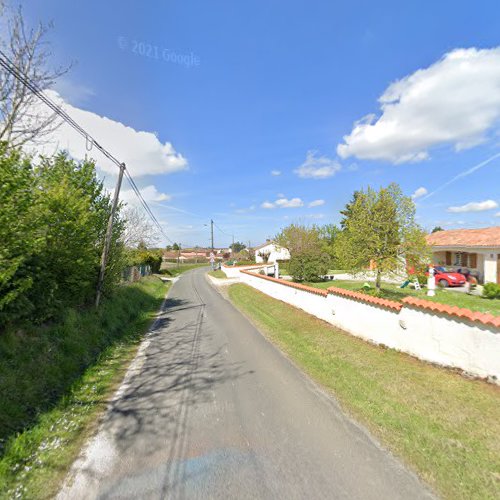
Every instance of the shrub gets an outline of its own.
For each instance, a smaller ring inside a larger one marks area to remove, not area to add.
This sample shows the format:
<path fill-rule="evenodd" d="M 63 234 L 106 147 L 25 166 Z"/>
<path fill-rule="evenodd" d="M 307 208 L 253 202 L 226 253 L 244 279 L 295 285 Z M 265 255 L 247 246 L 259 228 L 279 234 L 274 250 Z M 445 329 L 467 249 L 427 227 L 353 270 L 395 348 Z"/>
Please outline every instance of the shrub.
<path fill-rule="evenodd" d="M 294 281 L 302 282 L 303 281 L 315 282 L 320 280 L 319 276 L 326 274 L 328 267 L 328 257 L 322 254 L 300 253 L 294 253 L 290 259 L 288 269 Z"/>
<path fill-rule="evenodd" d="M 486 283 L 484 286 L 483 291 L 483 295 L 485 298 L 492 299 L 500 299 L 500 286 L 499 284 L 491 283 Z"/>
<path fill-rule="evenodd" d="M 58 316 L 66 308 L 77 307 L 91 301 L 94 296 L 104 238 L 111 206 L 110 198 L 97 178 L 94 163 L 85 161 L 78 164 L 62 153 L 42 160 L 40 164 L 34 166 L 30 159 L 15 151 L 0 148 L 0 327 L 26 319 L 35 323 L 40 323 Z M 104 289 L 108 290 L 118 282 L 121 271 L 121 243 L 117 240 L 122 230 L 122 223 L 117 212 Z"/>

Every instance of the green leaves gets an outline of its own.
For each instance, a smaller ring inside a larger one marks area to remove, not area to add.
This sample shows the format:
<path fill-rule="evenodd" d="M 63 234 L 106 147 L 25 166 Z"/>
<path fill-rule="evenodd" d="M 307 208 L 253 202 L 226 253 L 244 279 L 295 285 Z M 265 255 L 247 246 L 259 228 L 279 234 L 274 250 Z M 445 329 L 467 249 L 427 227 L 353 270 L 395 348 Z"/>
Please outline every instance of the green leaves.
<path fill-rule="evenodd" d="M 428 252 L 424 234 L 415 221 L 415 206 L 411 198 L 404 196 L 399 186 L 393 183 L 386 187 L 376 191 L 369 187 L 366 191 L 357 191 L 351 201 L 343 212 L 344 218 L 342 222 L 343 230 L 336 240 L 337 254 L 345 267 L 356 272 L 367 270 L 371 266 L 375 266 L 377 271 L 377 287 L 380 287 L 381 274 L 402 271 L 408 263 L 416 267 L 428 261 Z"/>
<path fill-rule="evenodd" d="M 97 178 L 94 164 L 90 162 L 76 163 L 63 154 L 44 159 L 37 165 L 32 165 L 29 158 L 23 157 L 19 152 L 6 150 L 4 146 L 0 151 L 0 253 L 0 326 L 28 317 L 34 322 L 42 322 L 57 315 L 65 308 L 84 304 L 93 298 L 107 221 L 111 210 L 110 198 Z M 121 248 L 118 238 L 123 226 L 118 216 L 113 239 L 107 285 L 109 289 L 120 277 L 116 265 L 121 258 Z"/>

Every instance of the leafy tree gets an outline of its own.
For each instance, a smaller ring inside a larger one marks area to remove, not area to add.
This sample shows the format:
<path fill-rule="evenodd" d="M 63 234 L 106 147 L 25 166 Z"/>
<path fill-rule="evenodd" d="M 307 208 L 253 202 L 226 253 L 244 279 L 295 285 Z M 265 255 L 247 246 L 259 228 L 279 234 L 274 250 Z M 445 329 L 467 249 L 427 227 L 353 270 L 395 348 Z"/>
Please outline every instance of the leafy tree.
<path fill-rule="evenodd" d="M 434 233 L 439 231 L 443 231 L 444 229 L 440 226 L 435 226 L 432 230 L 431 232 Z"/>
<path fill-rule="evenodd" d="M 332 268 L 338 268 L 338 258 L 336 250 L 336 241 L 339 236 L 341 232 L 340 228 L 334 224 L 327 224 L 319 227 L 320 237 L 322 244 L 323 252 L 329 256 L 329 266 Z"/>
<path fill-rule="evenodd" d="M 35 189 L 35 180 L 31 166 L 27 158 L 22 158 L 19 152 L 14 150 L 7 152 L 6 144 L 0 144 L 0 297 L 0 325 L 32 311 L 32 304 L 27 300 L 26 296 L 33 284 L 34 277 L 29 268 L 29 263 L 32 258 L 40 249 L 42 242 L 42 234 L 40 230 L 39 214 Z"/>
<path fill-rule="evenodd" d="M 38 315 L 42 320 L 52 316 L 63 307 L 81 304 L 91 299 L 94 294 L 106 228 L 111 206 L 111 199 L 96 176 L 95 165 L 91 162 L 76 163 L 64 154 L 58 154 L 53 158 L 44 160 L 35 170 L 36 181 L 39 187 L 38 193 L 41 225 L 43 229 L 43 245 L 33 262 L 36 272 L 37 284 L 33 289 L 34 293 L 31 300 L 37 305 Z M 120 254 L 121 243 L 116 239 L 123 229 L 123 222 L 117 217 L 114 228 L 114 237 L 111 248 L 107 276 L 107 286 L 117 279 L 113 265 Z"/>
<path fill-rule="evenodd" d="M 301 224 L 291 224 L 283 229 L 275 238 L 277 244 L 289 250 L 291 257 L 288 269 L 290 273 L 295 281 L 317 281 L 319 276 L 327 272 L 330 259 L 324 249 L 324 245 L 321 238 L 321 230 L 316 226 L 309 227 Z"/>
<path fill-rule="evenodd" d="M 230 245 L 230 247 L 233 253 L 239 253 L 244 249 L 246 248 L 246 245 L 240 242 L 234 242 L 234 243 Z"/>
<path fill-rule="evenodd" d="M 36 167 L 20 153 L 14 150 L 8 152 L 3 145 L 0 149 L 0 200 L 2 208 L 0 213 L 0 325 L 29 317 L 32 322 L 42 322 L 55 316 L 65 308 L 82 305 L 91 301 L 94 296 L 104 238 L 111 207 L 111 199 L 96 176 L 94 163 L 90 162 L 76 163 L 63 154 L 42 160 Z M 109 292 L 119 280 L 123 265 L 121 235 L 123 223 L 117 210 L 105 282 L 105 292 Z"/>
<path fill-rule="evenodd" d="M 173 251 L 179 251 L 181 249 L 179 244 L 175 243 L 173 243 L 172 248 Z"/>
<path fill-rule="evenodd" d="M 356 272 L 365 271 L 372 263 L 376 268 L 376 289 L 380 291 L 382 274 L 396 272 L 406 263 L 415 266 L 428 261 L 428 251 L 425 239 L 425 234 L 415 221 L 415 205 L 411 198 L 403 195 L 399 186 L 393 183 L 386 188 L 382 188 L 378 191 L 369 188 L 365 191 L 358 191 L 353 202 L 349 205 L 344 223 L 345 228 L 337 240 L 337 251 L 346 267 Z"/>
<path fill-rule="evenodd" d="M 350 217 L 352 214 L 353 207 L 354 207 L 358 198 L 362 193 L 361 191 L 356 190 L 353 194 L 352 199 L 351 201 L 347 203 L 344 209 L 340 211 L 340 213 L 343 217 L 341 220 L 340 224 L 342 229 L 345 229 L 347 221 Z"/>

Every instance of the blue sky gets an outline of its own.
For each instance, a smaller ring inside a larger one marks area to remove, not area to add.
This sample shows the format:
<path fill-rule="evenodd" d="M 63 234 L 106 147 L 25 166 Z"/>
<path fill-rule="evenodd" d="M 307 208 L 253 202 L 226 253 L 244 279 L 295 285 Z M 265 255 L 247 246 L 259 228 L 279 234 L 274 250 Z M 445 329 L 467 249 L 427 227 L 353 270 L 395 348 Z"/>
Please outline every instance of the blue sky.
<path fill-rule="evenodd" d="M 23 4 L 29 22 L 53 20 L 55 25 L 50 35 L 55 63 L 76 62 L 72 69 L 56 87 L 57 95 L 101 143 L 126 163 L 171 238 L 184 244 L 208 245 L 207 221 L 212 217 L 219 227 L 239 240 L 259 244 L 289 222 L 320 223 L 338 222 L 340 211 L 356 189 L 398 182 L 409 196 L 421 188 L 416 199 L 419 222 L 425 227 L 474 227 L 500 224 L 500 157 L 439 190 L 454 177 L 500 152 L 500 64 L 499 41 L 500 3 L 493 1 L 364 1 L 233 1 L 147 2 L 48 0 Z M 77 158 L 82 140 L 70 136 L 60 140 Z M 94 154 L 109 187 L 113 185 L 113 170 Z M 215 229 L 216 245 L 227 245 L 232 238 Z"/>

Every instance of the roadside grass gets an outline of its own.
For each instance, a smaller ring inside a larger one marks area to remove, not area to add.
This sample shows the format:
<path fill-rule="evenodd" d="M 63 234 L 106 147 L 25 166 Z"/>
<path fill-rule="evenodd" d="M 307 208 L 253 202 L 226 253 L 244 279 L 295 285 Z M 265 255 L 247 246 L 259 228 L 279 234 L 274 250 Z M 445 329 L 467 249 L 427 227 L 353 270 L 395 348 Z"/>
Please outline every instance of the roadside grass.
<path fill-rule="evenodd" d="M 142 338 L 164 297 L 168 286 L 156 277 L 147 277 L 136 283 L 120 287 L 113 297 L 104 301 L 99 310 L 68 311 L 61 323 L 24 332 L 6 332 L 0 338 L 0 498 L 21 498 L 40 499 L 53 498 L 85 440 L 96 426 L 100 416 L 134 356 Z"/>
<path fill-rule="evenodd" d="M 208 267 L 208 265 L 205 261 L 204 263 L 190 264 L 179 264 L 179 266 L 165 269 L 162 270 L 161 273 L 162 274 L 170 276 L 175 277 L 187 271 L 198 268 L 203 267 Z"/>
<path fill-rule="evenodd" d="M 398 285 L 387 283 L 383 283 L 380 297 L 398 301 L 409 295 L 432 301 L 469 309 L 494 315 L 500 315 L 500 299 L 488 299 L 481 296 L 467 294 L 447 289 L 442 289 L 436 288 L 436 295 L 433 297 L 427 297 L 425 289 L 418 291 L 411 288 L 400 289 Z M 336 280 L 313 283 L 307 283 L 308 286 L 324 289 L 334 286 L 351 290 L 362 292 L 363 281 Z M 374 291 L 374 283 L 368 281 L 372 287 L 372 291 Z"/>
<path fill-rule="evenodd" d="M 214 270 L 216 271 L 212 271 L 208 272 L 209 275 L 216 278 L 221 279 L 226 279 L 227 277 L 225 273 L 221 270 Z"/>
<path fill-rule="evenodd" d="M 269 297 L 242 283 L 229 286 L 229 297 L 247 316 L 303 370 L 333 393 L 347 412 L 364 425 L 387 447 L 398 455 L 444 498 L 455 499 L 489 499 L 498 498 L 500 479 L 500 388 L 481 381 L 468 380 L 457 373 L 425 363 L 397 351 L 376 346 L 339 330 L 316 318 L 287 304 Z"/>

